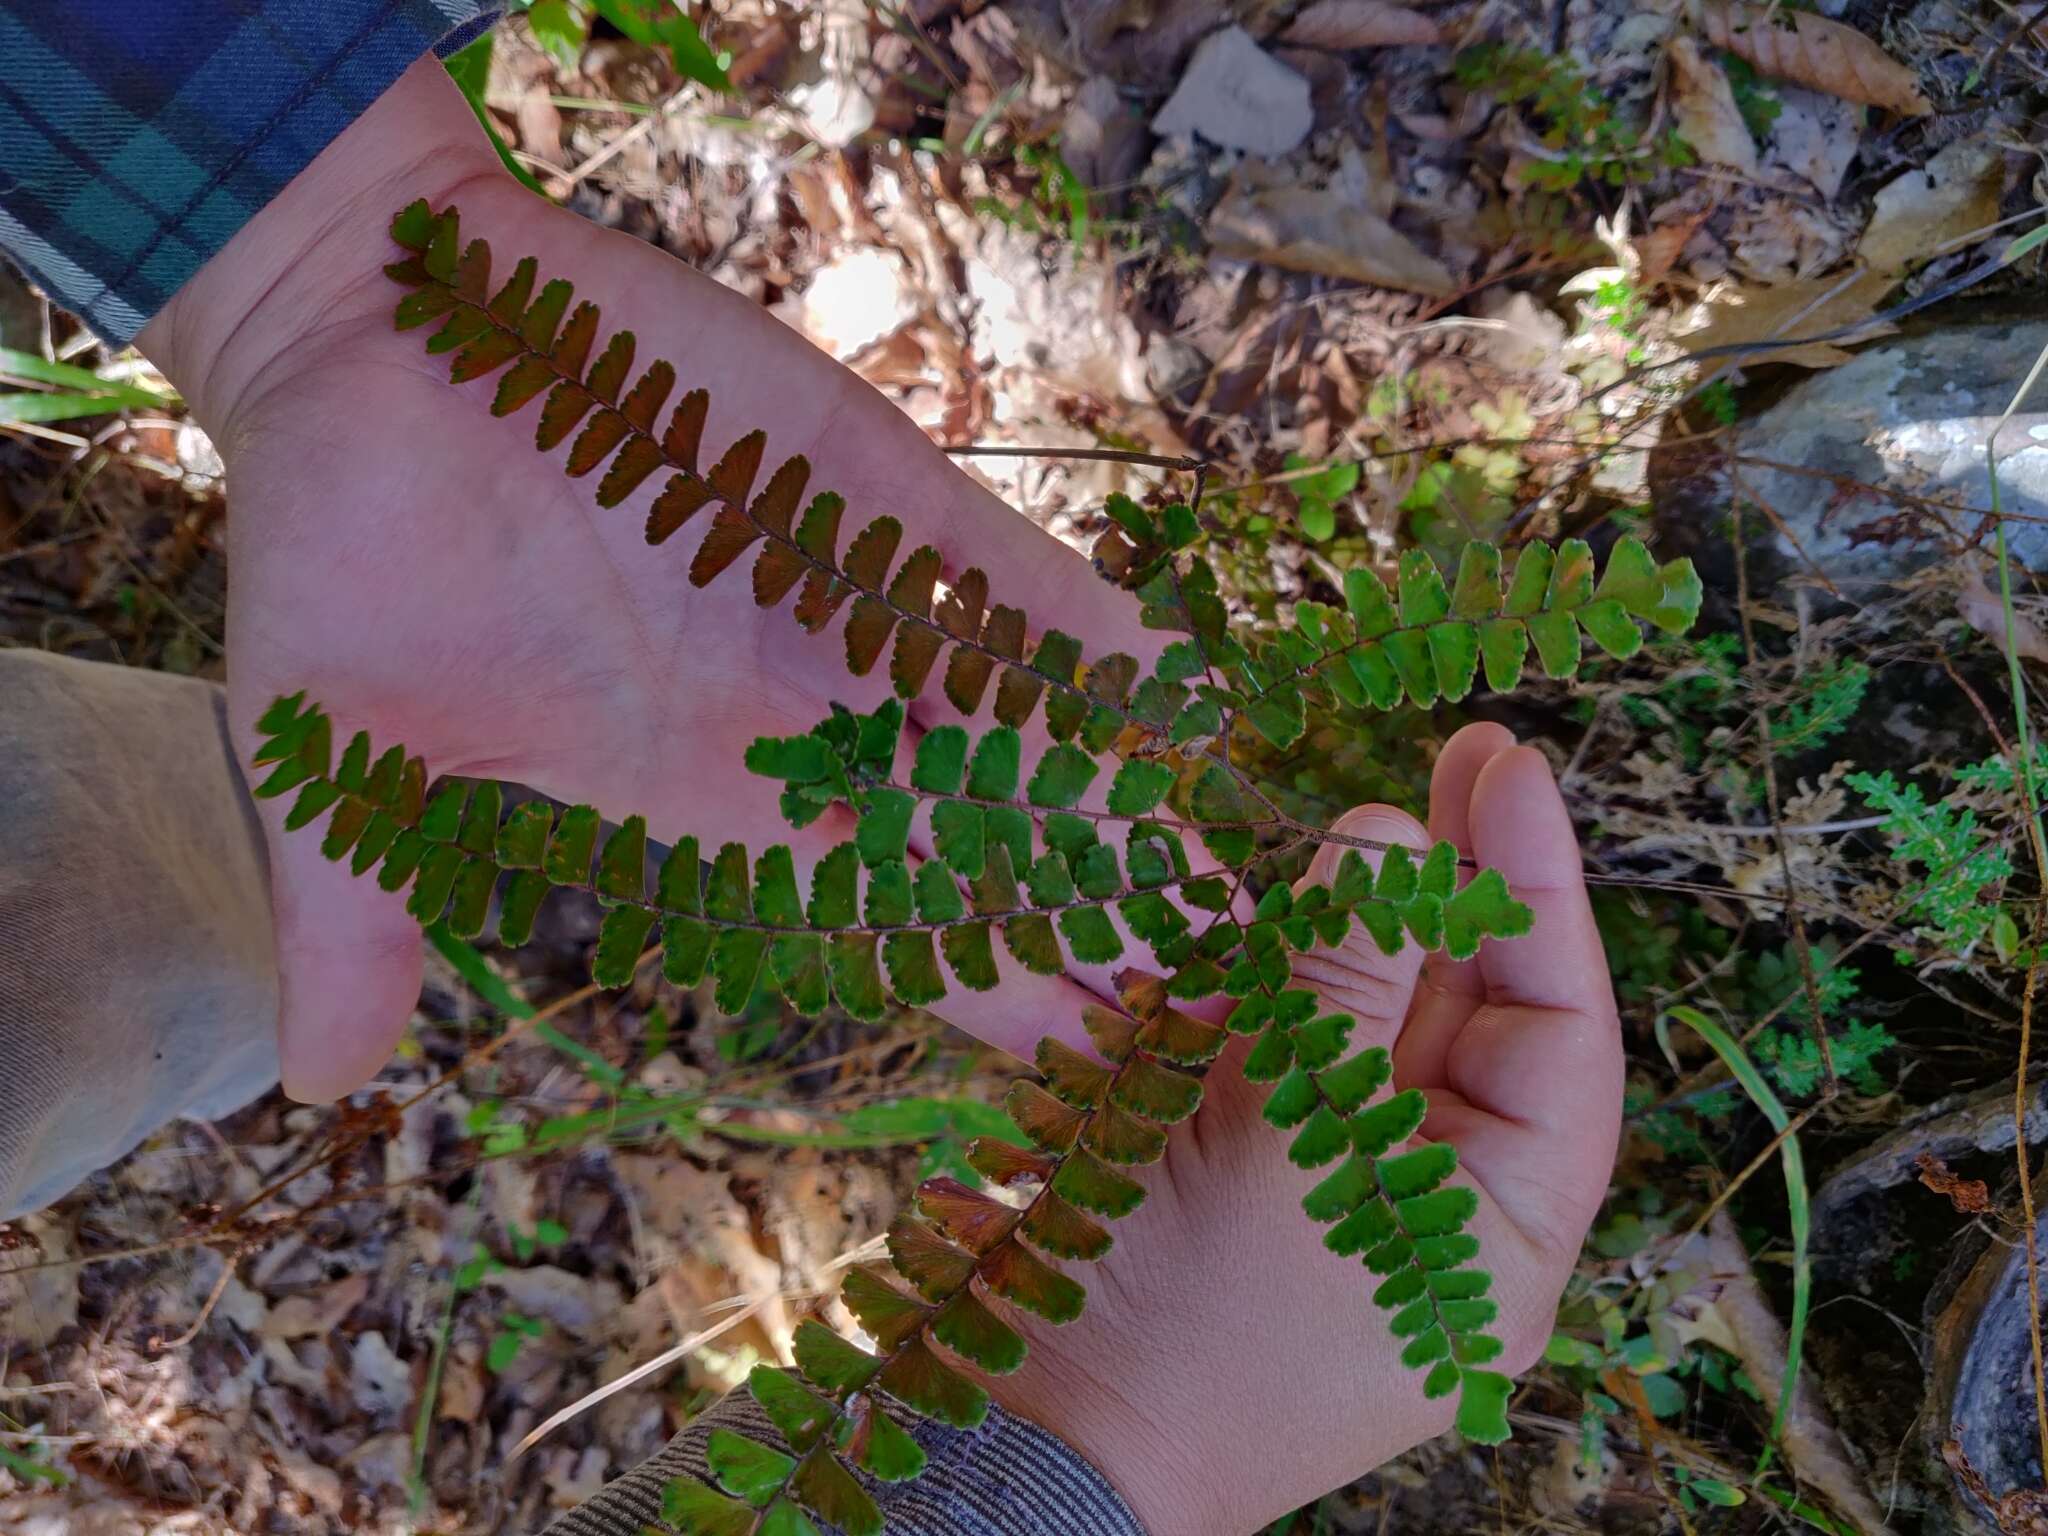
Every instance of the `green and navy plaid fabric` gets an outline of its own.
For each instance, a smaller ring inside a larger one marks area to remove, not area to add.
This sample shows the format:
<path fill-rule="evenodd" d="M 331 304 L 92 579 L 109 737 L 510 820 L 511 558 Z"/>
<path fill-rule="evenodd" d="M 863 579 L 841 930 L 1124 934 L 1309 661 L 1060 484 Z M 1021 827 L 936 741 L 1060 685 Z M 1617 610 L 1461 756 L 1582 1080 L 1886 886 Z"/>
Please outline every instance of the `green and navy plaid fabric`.
<path fill-rule="evenodd" d="M 488 25 L 499 7 L 484 0 L 0 0 L 0 246 L 58 302 L 112 341 L 128 341 L 195 271 L 427 50 L 458 45 Z"/>

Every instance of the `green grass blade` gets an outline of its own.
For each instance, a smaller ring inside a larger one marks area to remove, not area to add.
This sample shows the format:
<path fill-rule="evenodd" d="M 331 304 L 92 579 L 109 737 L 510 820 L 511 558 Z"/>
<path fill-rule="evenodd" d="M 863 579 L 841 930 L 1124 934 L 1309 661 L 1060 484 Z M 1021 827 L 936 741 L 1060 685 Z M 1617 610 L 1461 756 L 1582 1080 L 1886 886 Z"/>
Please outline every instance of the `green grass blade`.
<path fill-rule="evenodd" d="M 47 361 L 39 355 L 0 345 L 0 377 L 22 382 L 42 384 L 77 395 L 107 396 L 119 401 L 118 405 L 103 408 L 166 409 L 178 403 L 177 395 L 161 393 L 125 382 L 106 379 L 91 370 L 71 364 Z"/>
<path fill-rule="evenodd" d="M 0 393 L 0 424 L 57 422 L 108 415 L 129 408 L 127 402 L 113 395 L 90 395 L 70 393 Z"/>
<path fill-rule="evenodd" d="M 1793 1248 L 1793 1298 L 1786 1345 L 1786 1368 L 1769 1437 L 1773 1444 L 1759 1461 L 1758 1471 L 1764 1470 L 1783 1431 L 1796 1388 L 1811 1298 L 1811 1266 L 1809 1254 L 1811 1211 L 1801 1145 L 1796 1134 L 1789 1134 L 1791 1117 L 1741 1044 L 1705 1014 L 1689 1006 L 1672 1007 L 1670 1016 L 1689 1026 L 1709 1044 L 1782 1139 L 1780 1155 L 1786 1187 Z"/>

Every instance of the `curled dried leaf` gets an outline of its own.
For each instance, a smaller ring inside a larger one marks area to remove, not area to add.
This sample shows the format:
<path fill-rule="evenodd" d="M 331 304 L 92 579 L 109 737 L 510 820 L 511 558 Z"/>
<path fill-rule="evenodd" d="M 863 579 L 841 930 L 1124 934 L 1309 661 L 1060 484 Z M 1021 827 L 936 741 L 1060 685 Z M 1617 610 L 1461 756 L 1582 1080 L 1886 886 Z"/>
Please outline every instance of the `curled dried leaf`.
<path fill-rule="evenodd" d="M 1292 270 L 1343 278 L 1436 297 L 1447 296 L 1457 286 L 1449 270 L 1386 220 L 1360 204 L 1347 188 L 1286 184 L 1257 185 L 1240 178 L 1212 213 L 1208 230 L 1212 248 L 1220 254 Z"/>
<path fill-rule="evenodd" d="M 1678 132 L 1704 162 L 1731 167 L 1746 176 L 1756 176 L 1759 167 L 1755 143 L 1743 119 L 1730 83 L 1720 65 L 1703 53 L 1695 39 L 1682 33 L 1671 38 L 1667 55 L 1671 68 L 1671 99 Z"/>
<path fill-rule="evenodd" d="M 1709 42 L 1746 60 L 1762 73 L 1852 101 L 1916 117 L 1933 111 L 1920 89 L 1917 74 L 1888 55 L 1877 43 L 1850 27 L 1808 11 L 1744 3 L 1740 0 L 1688 0 L 1687 15 Z"/>
<path fill-rule="evenodd" d="M 1411 45 L 1429 46 L 1442 42 L 1442 31 L 1435 19 L 1386 0 L 1316 0 L 1299 14 L 1282 36 L 1282 41 L 1296 46 L 1338 49 Z"/>

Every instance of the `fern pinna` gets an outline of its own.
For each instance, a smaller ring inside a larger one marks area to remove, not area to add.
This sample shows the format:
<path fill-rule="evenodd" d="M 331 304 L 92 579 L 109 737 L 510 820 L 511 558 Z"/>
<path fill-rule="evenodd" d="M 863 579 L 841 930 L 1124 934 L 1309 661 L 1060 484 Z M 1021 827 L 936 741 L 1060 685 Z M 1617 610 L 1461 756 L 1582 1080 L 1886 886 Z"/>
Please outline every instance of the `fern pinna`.
<path fill-rule="evenodd" d="M 765 983 L 800 1012 L 877 1016 L 997 982 L 996 941 L 1025 968 L 1052 973 L 1128 958 L 1126 934 L 1151 953 L 1116 972 L 1117 1003 L 1087 1009 L 1091 1054 L 1049 1037 L 1007 1105 L 1029 1146 L 983 1138 L 968 1160 L 992 1189 L 933 1179 L 888 1234 L 892 1274 L 858 1270 L 843 1299 L 873 1342 L 872 1350 L 807 1321 L 795 1336 L 795 1371 L 763 1367 L 750 1389 L 786 1441 L 785 1449 L 720 1431 L 707 1448 L 716 1486 L 679 1479 L 667 1488 L 666 1520 L 700 1536 L 806 1536 L 817 1519 L 853 1535 L 881 1532 L 884 1521 L 864 1479 L 915 1477 L 924 1463 L 906 1415 L 971 1427 L 988 1404 L 974 1373 L 1003 1374 L 1023 1363 L 1007 1308 L 1059 1322 L 1078 1316 L 1084 1289 L 1058 1265 L 1100 1259 L 1112 1242 L 1105 1223 L 1135 1210 L 1144 1184 L 1128 1170 L 1158 1161 L 1172 1125 L 1196 1113 L 1208 1070 L 1234 1034 L 1251 1037 L 1241 1064 L 1302 1167 L 1329 1170 L 1303 1202 L 1328 1244 L 1377 1276 L 1373 1294 L 1428 1394 L 1458 1394 L 1460 1429 L 1479 1441 L 1507 1435 L 1508 1378 L 1486 1367 L 1500 1352 L 1476 1240 L 1464 1230 L 1478 1206 L 1449 1145 L 1415 1140 L 1426 1109 L 1422 1093 L 1394 1090 L 1385 1048 L 1349 1049 L 1354 1022 L 1293 982 L 1292 954 L 1345 941 L 1355 921 L 1388 953 L 1409 942 L 1469 957 L 1483 940 L 1518 936 L 1530 923 L 1497 872 L 1463 870 L 1452 846 L 1383 849 L 1375 871 L 1356 842 L 1284 813 L 1255 765 L 1316 728 L 1354 731 L 1368 712 L 1462 697 L 1484 676 L 1497 691 L 1518 684 L 1530 650 L 1552 676 L 1573 672 L 1582 635 L 1625 657 L 1641 643 L 1641 623 L 1681 631 L 1693 620 L 1700 584 L 1686 561 L 1658 565 L 1638 540 L 1616 543 L 1603 573 L 1581 540 L 1528 545 L 1505 581 L 1494 547 L 1473 541 L 1449 585 L 1424 556 L 1404 557 L 1392 591 L 1369 570 L 1345 576 L 1342 607 L 1302 602 L 1292 626 L 1266 637 L 1232 625 L 1198 517 L 1114 497 L 1094 558 L 1170 636 L 1150 669 L 994 604 L 978 569 L 944 586 L 929 546 L 899 557 L 895 519 L 867 521 L 841 548 L 845 506 L 794 457 L 757 491 L 767 440 L 760 431 L 699 469 L 708 395 L 692 389 L 656 432 L 678 378 L 665 361 L 633 377 L 629 332 L 599 344 L 598 311 L 529 259 L 495 290 L 481 240 L 462 243 L 456 214 L 415 203 L 393 221 L 403 258 L 386 269 L 407 291 L 396 311 L 400 330 L 439 321 L 427 344 L 458 383 L 497 374 L 495 414 L 541 402 L 535 442 L 578 476 L 604 469 L 596 499 L 615 507 L 656 475 L 648 542 L 659 545 L 704 510 L 712 512 L 688 571 L 703 586 L 751 551 L 755 600 L 765 608 L 794 597 L 794 618 L 816 633 L 844 609 L 844 659 L 859 676 L 884 653 L 897 697 L 864 715 L 840 707 L 807 734 L 761 739 L 746 767 L 778 785 L 786 820 L 801 828 L 843 805 L 856 832 L 801 879 L 789 848 L 675 840 L 649 886 L 647 827 L 632 816 L 606 836 L 596 809 L 517 802 L 495 781 L 430 783 L 427 765 L 359 734 L 338 750 L 329 716 L 302 695 L 276 701 L 259 722 L 260 797 L 296 793 L 286 827 L 327 819 L 323 850 L 463 936 L 484 929 L 495 897 L 499 939 L 525 942 L 552 889 L 592 890 L 605 907 L 592 970 L 621 986 L 658 950 L 665 975 L 679 986 L 711 979 L 717 1006 L 741 1009 Z M 994 690 L 994 724 L 976 735 L 955 724 L 930 729 L 898 778 L 905 701 L 921 696 L 944 655 L 944 695 L 966 716 Z M 1285 877 L 1316 845 L 1351 842 L 1327 880 L 1289 883 Z M 1022 725 L 1040 719 L 1051 742 L 1027 766 Z"/>

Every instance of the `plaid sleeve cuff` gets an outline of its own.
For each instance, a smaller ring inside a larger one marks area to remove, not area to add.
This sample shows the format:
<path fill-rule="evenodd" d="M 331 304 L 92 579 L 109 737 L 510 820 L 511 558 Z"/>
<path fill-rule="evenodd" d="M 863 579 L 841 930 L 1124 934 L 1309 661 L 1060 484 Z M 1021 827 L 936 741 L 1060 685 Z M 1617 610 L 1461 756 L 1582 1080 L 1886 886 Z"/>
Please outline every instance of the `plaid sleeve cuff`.
<path fill-rule="evenodd" d="M 1051 1432 L 993 1406 L 980 1428 L 961 1432 L 925 1420 L 912 1429 L 929 1456 L 925 1473 L 910 1482 L 883 1485 L 857 1472 L 884 1512 L 887 1536 L 1147 1536 L 1128 1507 L 1100 1473 Z M 661 1518 L 663 1488 L 678 1475 L 710 1480 L 703 1449 L 713 1430 L 723 1427 L 778 1448 L 786 1443 L 747 1391 L 740 1389 L 691 1422 L 668 1446 L 547 1528 L 543 1536 L 637 1536 L 674 1531 Z M 836 1527 L 822 1527 L 827 1536 L 840 1536 Z"/>
<path fill-rule="evenodd" d="M 474 37 L 500 7 L 489 0 L 155 0 L 0 0 L 0 245 L 49 295 L 111 341 L 128 342 L 191 276 L 426 51 Z"/>

